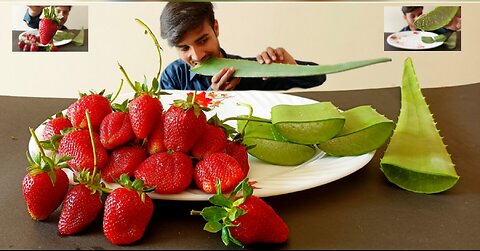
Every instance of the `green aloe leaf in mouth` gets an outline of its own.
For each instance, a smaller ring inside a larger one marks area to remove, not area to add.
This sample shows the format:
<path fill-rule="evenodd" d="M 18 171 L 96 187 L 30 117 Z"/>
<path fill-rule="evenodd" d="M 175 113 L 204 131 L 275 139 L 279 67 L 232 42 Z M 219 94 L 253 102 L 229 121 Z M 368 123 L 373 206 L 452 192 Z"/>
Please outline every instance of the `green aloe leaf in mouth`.
<path fill-rule="evenodd" d="M 240 59 L 216 58 L 210 58 L 201 64 L 197 65 L 191 69 L 192 72 L 203 75 L 212 76 L 224 68 L 234 67 L 235 71 L 232 77 L 295 77 L 321 75 L 340 72 L 354 69 L 370 65 L 391 61 L 391 58 L 380 58 L 342 63 L 333 65 L 299 65 L 274 63 L 270 64 L 261 64 L 255 61 Z"/>
<path fill-rule="evenodd" d="M 454 186 L 459 178 L 456 172 L 455 167 L 438 131 L 435 122 L 420 88 L 411 58 L 405 60 L 401 91 L 401 109 L 397 124 L 383 157 L 380 162 L 382 171 L 389 181 L 406 190 L 418 193 L 425 193 L 429 194 L 442 192 L 447 190 Z"/>

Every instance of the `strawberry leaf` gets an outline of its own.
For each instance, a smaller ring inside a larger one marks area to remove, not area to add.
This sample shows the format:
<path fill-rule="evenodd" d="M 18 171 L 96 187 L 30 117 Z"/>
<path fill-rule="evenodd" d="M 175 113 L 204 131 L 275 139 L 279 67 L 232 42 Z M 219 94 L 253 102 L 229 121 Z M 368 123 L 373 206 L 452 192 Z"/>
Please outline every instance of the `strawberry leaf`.
<path fill-rule="evenodd" d="M 218 222 L 212 222 L 210 221 L 205 224 L 203 229 L 211 233 L 215 233 L 219 232 L 222 228 L 222 224 Z"/>
<path fill-rule="evenodd" d="M 209 201 L 213 204 L 217 206 L 224 207 L 230 207 L 232 206 L 232 202 L 230 201 L 221 194 L 217 194 L 209 198 Z"/>
<path fill-rule="evenodd" d="M 227 211 L 223 208 L 215 206 L 209 206 L 211 207 L 207 207 L 202 210 L 201 214 L 206 221 L 213 222 L 217 222 L 226 217 L 227 215 Z"/>

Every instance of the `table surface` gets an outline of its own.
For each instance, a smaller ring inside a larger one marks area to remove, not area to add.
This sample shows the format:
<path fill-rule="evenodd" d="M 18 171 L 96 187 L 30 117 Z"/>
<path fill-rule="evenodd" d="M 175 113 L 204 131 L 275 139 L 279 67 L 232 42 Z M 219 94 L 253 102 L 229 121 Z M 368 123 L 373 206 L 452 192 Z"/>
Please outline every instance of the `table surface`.
<path fill-rule="evenodd" d="M 60 46 L 58 46 L 60 52 L 88 52 L 88 29 L 84 29 L 84 44 L 81 46 L 77 46 L 72 43 L 73 42 Z M 12 31 L 12 52 L 18 52 L 22 51 L 18 48 L 18 38 L 20 34 L 25 31 L 13 30 Z M 76 29 L 70 29 L 67 31 L 74 32 L 76 36 L 77 35 L 79 34 L 80 30 Z"/>
<path fill-rule="evenodd" d="M 452 49 L 449 49 L 444 45 L 439 46 L 431 49 L 421 50 L 411 50 L 403 49 L 391 46 L 387 41 L 387 37 L 392 34 L 394 33 L 392 32 L 385 32 L 384 35 L 384 51 L 461 51 L 461 31 L 457 31 L 456 43 L 456 47 Z"/>
<path fill-rule="evenodd" d="M 480 135 L 478 131 L 480 124 L 480 83 L 460 86 L 424 89 L 423 93 L 430 107 L 460 177 L 458 183 L 449 190 L 439 194 L 428 195 L 409 192 L 389 183 L 379 168 L 380 159 L 386 149 L 385 145 L 377 150 L 373 159 L 365 166 L 356 172 L 339 180 L 317 187 L 294 193 L 264 198 L 288 224 L 290 231 L 289 242 L 276 245 L 256 245 L 248 247 L 254 249 L 474 249 L 480 249 Z M 143 238 L 130 246 L 117 246 L 110 244 L 103 234 L 101 217 L 78 235 L 63 237 L 56 232 L 60 209 L 44 222 L 34 222 L 28 214 L 22 195 L 21 182 L 26 172 L 27 163 L 25 155 L 29 138 L 28 127 L 36 127 L 49 116 L 68 107 L 74 100 L 67 99 L 0 96 L 0 106 L 10 108 L 3 111 L 0 123 L 0 149 L 2 160 L 0 182 L 0 249 L 215 249 L 240 249 L 234 246 L 226 248 L 218 236 L 202 230 L 204 222 L 201 217 L 189 215 L 190 210 L 203 208 L 208 202 L 154 200 L 155 212 Z M 347 91 L 303 92 L 293 94 L 321 101 L 330 101 L 343 110 L 370 103 L 379 112 L 396 122 L 400 107 L 400 87 L 389 88 Z"/>

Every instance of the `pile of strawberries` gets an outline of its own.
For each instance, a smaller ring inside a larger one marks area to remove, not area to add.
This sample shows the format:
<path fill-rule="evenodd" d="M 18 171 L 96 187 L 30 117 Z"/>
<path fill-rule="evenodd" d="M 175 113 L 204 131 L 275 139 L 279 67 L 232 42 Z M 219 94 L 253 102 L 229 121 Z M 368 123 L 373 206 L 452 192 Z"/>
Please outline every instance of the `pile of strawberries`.
<path fill-rule="evenodd" d="M 249 171 L 247 149 L 241 142 L 235 129 L 223 123 L 216 115 L 207 120 L 205 113 L 213 99 L 207 97 L 205 93 L 188 93 L 185 100 L 176 100 L 164 112 L 157 89 L 136 85 L 134 98 L 119 104 L 111 104 L 109 95 L 103 97 L 103 92 L 84 94 L 66 110 L 66 114 L 59 113 L 44 124 L 43 141 L 39 141 L 33 130 L 29 129 L 40 149 L 39 154 L 34 156 L 26 155 L 30 164 L 29 173 L 23 178 L 23 192 L 29 213 L 34 220 L 45 220 L 62 204 L 62 209 L 58 225 L 59 234 L 66 235 L 78 233 L 92 222 L 104 208 L 103 231 L 108 240 L 114 244 L 129 244 L 141 239 L 153 213 L 153 203 L 147 193 L 172 194 L 179 193 L 192 186 L 216 196 L 235 190 L 235 194 L 248 185 L 246 177 Z M 282 232 L 282 237 L 271 240 L 255 234 L 254 242 L 285 242 L 289 233 L 286 225 L 274 211 L 259 198 L 252 196 L 261 201 L 268 210 L 265 214 L 274 217 Z M 239 241 L 252 242 L 243 238 L 244 234 L 232 235 L 228 229 L 235 225 L 229 224 L 218 229 L 226 228 L 225 232 L 234 244 L 242 245 Z M 69 188 L 69 180 L 62 168 L 70 168 L 74 173 L 74 185 Z M 226 221 L 242 217 L 248 207 L 245 202 L 246 210 L 236 209 L 237 213 Z M 112 191 L 104 184 L 115 182 L 122 186 Z M 267 226 L 257 219 L 250 220 L 254 226 Z M 50 157 L 46 155 L 44 149 L 54 151 Z M 263 227 L 261 231 L 271 232 L 270 227 Z M 103 203 L 102 193 L 109 193 Z M 223 217 L 214 217 L 217 221 Z"/>

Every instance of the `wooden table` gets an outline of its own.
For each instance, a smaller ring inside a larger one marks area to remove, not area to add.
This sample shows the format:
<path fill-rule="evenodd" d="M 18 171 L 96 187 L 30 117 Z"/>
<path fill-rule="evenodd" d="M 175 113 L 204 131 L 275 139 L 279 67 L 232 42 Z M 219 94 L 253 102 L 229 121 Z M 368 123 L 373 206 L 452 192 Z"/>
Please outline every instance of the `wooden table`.
<path fill-rule="evenodd" d="M 294 193 L 264 198 L 287 223 L 290 229 L 290 235 L 287 243 L 276 245 L 254 245 L 252 249 L 429 249 L 480 249 L 480 98 L 480 83 L 462 86 L 424 89 L 423 92 L 454 162 L 460 178 L 457 184 L 449 190 L 440 194 L 428 195 L 409 192 L 389 183 L 378 167 L 386 147 L 379 148 L 371 161 L 355 173 L 325 185 Z M 29 217 L 22 195 L 21 182 L 26 172 L 27 162 L 25 156 L 29 136 L 28 127 L 36 127 L 49 116 L 65 108 L 75 100 L 72 99 L 0 96 L 0 107 L 4 107 L 0 124 L 1 153 L 0 198 L 0 249 L 211 249 L 240 249 L 236 247 L 225 247 L 218 236 L 202 230 L 204 222 L 201 217 L 189 215 L 190 210 L 203 208 L 208 202 L 154 200 L 155 212 L 143 239 L 130 246 L 117 246 L 110 244 L 103 234 L 101 216 L 82 233 L 62 238 L 57 232 L 58 210 L 45 222 L 35 222 Z M 393 88 L 345 91 L 305 92 L 293 94 L 321 101 L 330 101 L 343 110 L 359 105 L 370 104 L 380 112 L 396 122 L 400 107 L 400 88 Z"/>

